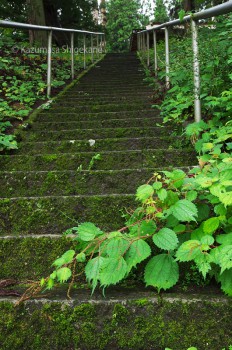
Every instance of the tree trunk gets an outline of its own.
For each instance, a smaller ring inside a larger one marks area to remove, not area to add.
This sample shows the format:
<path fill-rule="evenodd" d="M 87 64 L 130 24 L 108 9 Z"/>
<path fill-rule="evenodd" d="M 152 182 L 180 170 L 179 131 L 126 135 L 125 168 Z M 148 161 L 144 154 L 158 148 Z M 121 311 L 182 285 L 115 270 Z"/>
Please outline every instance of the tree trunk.
<path fill-rule="evenodd" d="M 45 20 L 45 15 L 44 11 L 43 0 L 25 0 L 27 1 L 28 9 L 28 22 L 31 24 L 44 26 L 46 25 Z M 29 33 L 29 39 L 31 46 L 35 43 L 37 43 L 42 46 L 46 46 L 47 44 L 47 33 L 44 31 L 34 31 L 30 30 Z"/>
<path fill-rule="evenodd" d="M 195 10 L 195 1 L 193 0 L 183 0 L 183 7 L 186 13 L 187 12 L 191 12 Z"/>

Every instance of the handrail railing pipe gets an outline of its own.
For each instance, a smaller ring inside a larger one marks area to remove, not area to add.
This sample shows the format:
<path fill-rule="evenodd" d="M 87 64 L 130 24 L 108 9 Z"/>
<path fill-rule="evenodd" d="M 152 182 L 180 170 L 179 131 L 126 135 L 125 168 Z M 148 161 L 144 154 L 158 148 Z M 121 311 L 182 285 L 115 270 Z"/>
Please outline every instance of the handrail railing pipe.
<path fill-rule="evenodd" d="M 141 30 L 138 34 L 143 42 L 142 48 L 145 43 L 143 38 L 145 33 L 149 34 L 150 31 L 153 31 L 154 53 L 154 65 L 155 73 L 157 74 L 158 65 L 157 60 L 157 51 L 156 47 L 157 39 L 156 34 L 157 30 L 161 29 L 165 29 L 165 55 L 166 77 L 166 87 L 169 88 L 170 86 L 170 61 L 169 40 L 169 36 L 168 27 L 173 27 L 173 26 L 189 22 L 191 22 L 192 36 L 193 62 L 194 89 L 194 109 L 195 121 L 198 122 L 201 120 L 201 112 L 200 89 L 200 66 L 199 59 L 198 36 L 198 27 L 197 25 L 199 20 L 210 18 L 226 14 L 232 12 L 232 0 L 227 1 L 227 2 L 210 8 L 184 17 L 182 20 L 178 19 L 171 21 L 167 22 L 147 30 Z M 147 52 L 149 57 L 147 57 L 147 63 L 150 63 L 150 53 L 148 48 Z M 141 48 L 138 49 L 141 51 Z"/>
<path fill-rule="evenodd" d="M 51 83 L 52 79 L 51 75 L 52 57 L 52 35 L 54 31 L 64 32 L 66 33 L 70 33 L 70 38 L 71 46 L 70 44 L 71 58 L 71 77 L 73 81 L 75 76 L 74 64 L 75 60 L 74 55 L 74 35 L 79 34 L 83 35 L 83 42 L 84 46 L 83 51 L 83 65 L 86 70 L 86 37 L 88 34 L 91 38 L 91 46 L 92 62 L 94 62 L 94 58 L 93 51 L 94 53 L 93 40 L 92 42 L 93 35 L 97 35 L 97 58 L 99 58 L 99 54 L 100 50 L 99 45 L 99 36 L 103 36 L 104 40 L 104 52 L 106 52 L 105 34 L 101 32 L 94 32 L 83 30 L 71 29 L 55 27 L 44 26 L 34 25 L 12 21 L 0 20 L 0 27 L 21 29 L 30 30 L 39 30 L 48 32 L 47 53 L 47 97 L 50 98 L 51 92 Z"/>

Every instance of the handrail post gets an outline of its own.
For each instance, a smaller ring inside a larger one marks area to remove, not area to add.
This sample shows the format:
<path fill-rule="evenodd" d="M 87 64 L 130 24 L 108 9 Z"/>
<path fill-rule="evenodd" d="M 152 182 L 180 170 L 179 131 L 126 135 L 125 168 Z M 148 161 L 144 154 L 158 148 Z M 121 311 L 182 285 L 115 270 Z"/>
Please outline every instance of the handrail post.
<path fill-rule="evenodd" d="M 169 55 L 169 34 L 168 29 L 169 28 L 165 27 L 165 55 L 166 59 L 165 57 L 166 65 L 166 88 L 169 89 L 170 87 L 170 79 L 169 75 L 170 69 L 169 64 L 170 66 Z"/>
<path fill-rule="evenodd" d="M 104 53 L 103 52 L 103 35 L 100 35 L 100 54 Z"/>
<path fill-rule="evenodd" d="M 84 32 L 83 37 L 83 41 L 84 55 L 84 69 L 86 69 L 86 35 Z"/>
<path fill-rule="evenodd" d="M 71 77 L 73 81 L 74 79 L 74 33 L 71 33 Z"/>
<path fill-rule="evenodd" d="M 97 56 L 99 59 L 99 36 L 97 33 Z"/>
<path fill-rule="evenodd" d="M 149 68 L 150 64 L 150 39 L 149 30 L 147 33 L 147 65 Z"/>
<path fill-rule="evenodd" d="M 201 119 L 201 111 L 200 90 L 200 69 L 199 58 L 198 37 L 198 29 L 197 24 L 195 20 L 191 20 L 192 33 L 192 37 L 193 57 L 193 65 L 194 85 L 194 108 L 195 122 L 199 122 Z"/>
<path fill-rule="evenodd" d="M 157 37 L 156 32 L 157 31 L 153 30 L 153 38 L 154 54 L 154 65 L 155 75 L 157 75 L 158 66 L 157 59 Z"/>
<path fill-rule="evenodd" d="M 48 33 L 48 45 L 47 62 L 47 98 L 50 98 L 51 92 L 51 63 L 52 45 L 52 31 L 51 29 Z"/>
<path fill-rule="evenodd" d="M 93 34 L 91 34 L 91 55 L 92 63 L 94 63 L 94 53 L 93 38 Z"/>

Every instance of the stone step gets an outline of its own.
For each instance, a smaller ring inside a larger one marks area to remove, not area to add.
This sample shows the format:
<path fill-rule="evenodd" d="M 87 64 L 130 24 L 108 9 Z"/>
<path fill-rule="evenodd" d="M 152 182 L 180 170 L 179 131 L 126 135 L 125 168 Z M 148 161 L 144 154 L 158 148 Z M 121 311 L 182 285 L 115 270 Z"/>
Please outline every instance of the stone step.
<path fill-rule="evenodd" d="M 85 105 L 90 106 L 98 105 L 117 104 L 122 106 L 127 105 L 132 103 L 136 105 L 140 105 L 140 104 L 144 105 L 144 97 L 136 97 L 132 96 L 131 98 L 127 98 L 125 95 L 123 99 L 123 97 L 117 98 L 110 97 L 106 98 L 102 98 L 96 99 L 98 98 L 94 97 L 84 98 L 86 99 L 71 97 L 73 98 L 63 98 L 63 97 L 58 100 L 58 99 L 53 103 L 51 107 L 54 108 L 59 108 L 59 106 L 68 106 L 72 107 Z M 152 102 L 152 97 L 147 96 L 146 100 L 152 105 L 153 101 Z"/>
<path fill-rule="evenodd" d="M 131 194 L 112 194 L 110 195 L 88 196 L 87 195 L 71 196 L 57 196 L 2 198 L 0 200 L 0 210 L 1 214 L 0 221 L 0 236 L 25 235 L 60 234 L 69 228 L 75 226 L 79 223 L 88 221 L 93 222 L 103 230 L 112 231 L 123 227 L 125 220 L 122 216 L 123 209 L 135 208 L 135 197 Z"/>
<path fill-rule="evenodd" d="M 20 154 L 34 155 L 39 154 L 45 153 L 50 154 L 55 152 L 58 153 L 72 153 L 93 151 L 98 152 L 114 150 L 114 151 L 131 150 L 145 150 L 150 147 L 153 149 L 180 149 L 189 145 L 189 144 L 184 138 L 180 137 L 170 137 L 165 136 L 163 137 L 151 137 L 129 138 L 108 138 L 93 140 L 74 140 L 56 141 L 34 142 L 22 142 L 19 144 Z M 15 150 L 13 154 L 17 154 L 18 150 Z"/>
<path fill-rule="evenodd" d="M 87 113 L 67 112 L 59 112 L 51 111 L 51 109 L 47 109 L 49 110 L 44 110 L 39 113 L 36 118 L 36 122 L 61 121 L 102 121 L 104 120 L 109 121 L 112 119 L 124 119 L 133 120 L 136 118 L 144 118 L 144 119 L 148 118 L 159 117 L 160 113 L 157 109 L 149 109 L 128 111 L 110 112 Z"/>
<path fill-rule="evenodd" d="M 156 149 L 124 151 L 105 151 L 100 153 L 101 159 L 99 160 L 95 160 L 92 169 L 97 170 L 117 170 L 129 168 L 130 169 L 137 169 L 139 165 L 142 168 L 156 168 L 162 165 L 162 167 L 167 166 L 190 166 L 198 164 L 195 154 L 192 149 L 186 149 L 182 148 L 181 150 Z M 98 153 L 91 151 L 93 152 L 66 153 L 62 154 L 44 154 L 31 156 L 27 155 L 10 155 L 0 156 L 0 168 L 6 171 L 22 171 L 61 170 L 73 170 L 77 171 L 80 167 L 84 170 L 88 169 L 93 158 Z"/>
<path fill-rule="evenodd" d="M 23 140 L 34 141 L 44 141 L 48 140 L 53 141 L 59 140 L 62 138 L 64 140 L 75 140 L 76 138 L 80 140 L 87 139 L 85 140 L 93 139 L 95 140 L 105 138 L 145 137 L 149 137 L 166 136 L 170 135 L 172 130 L 171 127 L 166 126 L 165 128 L 161 128 L 157 126 L 148 128 L 148 127 L 138 128 L 140 127 L 116 128 L 104 128 L 94 129 L 96 128 L 88 129 L 77 129 L 59 130 L 55 131 L 51 130 L 38 130 L 27 132 L 27 131 L 21 134 Z"/>
<path fill-rule="evenodd" d="M 26 171 L 18 172 L 0 172 L 0 183 L 3 185 L 0 189 L 0 197 L 10 198 L 11 197 L 22 197 L 26 196 L 33 197 L 52 196 L 87 195 L 115 194 L 134 193 L 139 185 L 146 182 L 151 177 L 153 173 L 151 169 L 144 169 L 135 169 L 100 171 L 50 171 L 30 172 Z"/>
<path fill-rule="evenodd" d="M 102 129 L 109 128 L 120 128 L 137 127 L 141 127 L 156 126 L 156 124 L 162 122 L 162 118 L 158 117 L 153 118 L 148 118 L 118 119 L 99 120 L 95 120 L 69 121 L 66 120 L 64 121 L 49 122 L 51 121 L 33 123 L 32 128 L 34 130 L 57 130 L 63 129 L 67 130 L 78 129 L 95 129 L 104 128 Z"/>
<path fill-rule="evenodd" d="M 78 104 L 67 105 L 66 107 L 62 106 L 59 106 L 55 107 L 55 103 L 49 110 L 50 113 L 54 112 L 55 114 L 57 111 L 57 109 L 61 112 L 67 113 L 66 112 L 72 113 L 70 112 L 79 113 L 83 113 L 104 112 L 115 112 L 123 110 L 124 111 L 130 111 L 134 110 L 135 111 L 139 110 L 148 109 L 151 107 L 151 103 L 147 102 L 139 103 L 133 102 L 135 103 L 114 104 L 104 104 L 88 106 L 88 105 L 79 106 Z"/>
<path fill-rule="evenodd" d="M 102 291 L 98 290 L 92 296 L 90 290 L 77 288 L 72 291 L 72 300 L 67 300 L 66 289 L 60 288 L 51 293 L 47 293 L 40 299 L 27 301 L 18 307 L 14 307 L 19 298 L 13 297 L 8 299 L 3 297 L 0 300 L 0 337 L 2 350 L 25 350 L 29 349 L 38 350 L 74 350 L 162 350 L 166 348 L 182 350 L 186 349 L 193 345 L 200 350 L 217 350 L 229 347 L 232 337 L 232 328 L 228 326 L 231 322 L 232 305 L 229 299 L 222 295 L 217 288 L 202 288 L 202 294 L 189 290 L 185 293 L 175 293 L 175 289 L 171 292 L 158 295 L 150 288 L 146 289 L 138 285 L 130 288 L 116 287 L 105 290 L 106 297 L 102 296 Z M 218 320 L 220 320 L 220 332 L 218 328 Z"/>

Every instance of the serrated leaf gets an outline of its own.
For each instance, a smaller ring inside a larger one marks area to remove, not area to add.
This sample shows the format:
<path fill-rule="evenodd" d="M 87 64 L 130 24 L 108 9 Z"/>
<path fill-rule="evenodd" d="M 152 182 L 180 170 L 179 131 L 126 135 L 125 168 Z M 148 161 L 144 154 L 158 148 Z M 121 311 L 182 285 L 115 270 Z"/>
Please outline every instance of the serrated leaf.
<path fill-rule="evenodd" d="M 176 234 L 174 231 L 168 228 L 163 228 L 157 233 L 153 236 L 153 241 L 157 247 L 158 247 L 165 250 L 173 250 L 177 247 L 179 242 Z"/>
<path fill-rule="evenodd" d="M 53 288 L 54 284 L 54 280 L 51 278 L 49 278 L 47 282 L 46 289 L 51 290 Z"/>
<path fill-rule="evenodd" d="M 162 188 L 162 182 L 156 181 L 158 182 L 153 183 L 153 185 L 152 185 L 155 190 L 158 190 Z"/>
<path fill-rule="evenodd" d="M 57 273 L 58 272 L 54 271 L 50 274 L 50 278 L 54 280 L 56 279 Z"/>
<path fill-rule="evenodd" d="M 214 211 L 216 215 L 226 215 L 227 211 L 227 210 L 224 206 L 223 204 L 219 204 L 214 207 Z"/>
<path fill-rule="evenodd" d="M 114 238 L 113 238 L 108 242 L 106 250 L 108 256 L 112 258 L 119 258 L 119 257 L 124 255 L 128 248 L 130 244 L 129 241 L 121 237 L 116 237 Z"/>
<path fill-rule="evenodd" d="M 191 236 L 191 240 L 196 240 L 201 241 L 202 237 L 206 236 L 207 234 L 203 231 L 202 226 L 198 228 L 193 231 L 192 230 Z"/>
<path fill-rule="evenodd" d="M 197 240 L 190 240 L 185 242 L 178 248 L 178 249 L 176 253 L 176 259 L 181 262 L 184 262 L 193 260 L 200 256 L 202 254 L 201 249 L 201 242 Z"/>
<path fill-rule="evenodd" d="M 40 281 L 40 286 L 43 287 L 45 283 L 45 279 L 43 277 Z"/>
<path fill-rule="evenodd" d="M 125 256 L 125 258 L 128 268 L 128 272 L 130 271 L 132 267 L 134 267 L 139 263 L 149 257 L 151 253 L 151 249 L 150 247 L 144 240 L 140 239 L 133 242 L 130 246 L 130 247 Z"/>
<path fill-rule="evenodd" d="M 197 216 L 197 207 L 193 203 L 188 200 L 182 199 L 184 200 L 180 200 L 170 207 L 170 210 L 175 217 L 180 221 L 188 221 L 186 222 L 192 221 L 196 221 L 195 217 Z"/>
<path fill-rule="evenodd" d="M 222 274 L 225 270 L 230 269 L 232 268 L 232 245 L 227 245 L 229 246 L 222 246 L 220 250 L 219 264 L 221 268 L 221 272 Z"/>
<path fill-rule="evenodd" d="M 65 282 L 71 277 L 72 273 L 70 269 L 66 267 L 64 267 L 57 270 L 57 280 L 61 283 Z"/>
<path fill-rule="evenodd" d="M 86 261 L 86 257 L 85 253 L 81 252 L 82 253 L 77 254 L 76 258 L 77 262 L 85 262 Z"/>
<path fill-rule="evenodd" d="M 211 234 L 216 231 L 219 226 L 220 222 L 221 221 L 217 218 L 219 217 L 214 217 L 209 219 L 204 222 L 203 223 L 203 231 L 208 234 Z"/>
<path fill-rule="evenodd" d="M 122 233 L 118 231 L 113 231 L 115 232 L 110 232 L 107 237 L 107 239 L 111 239 L 115 237 L 121 237 L 122 235 Z"/>
<path fill-rule="evenodd" d="M 141 224 L 139 230 L 139 234 L 142 235 L 151 235 L 155 232 L 157 227 L 154 220 L 145 221 L 144 219 Z"/>
<path fill-rule="evenodd" d="M 136 199 L 142 201 L 140 202 L 144 202 L 150 197 L 154 194 L 154 190 L 152 186 L 147 184 L 143 185 L 140 185 L 142 186 L 138 187 L 136 194 Z"/>
<path fill-rule="evenodd" d="M 127 272 L 128 269 L 127 264 L 123 257 L 118 257 L 120 258 L 105 258 L 103 263 L 101 267 L 101 272 L 100 270 L 99 278 L 101 285 L 105 287 L 110 285 L 114 285 L 120 281 L 126 276 Z"/>
<path fill-rule="evenodd" d="M 217 235 L 216 238 L 216 242 L 220 244 L 228 245 L 232 245 L 232 233 L 227 233 L 229 234 L 225 234 Z"/>
<path fill-rule="evenodd" d="M 219 198 L 221 202 L 225 205 L 225 207 L 232 205 L 232 191 L 224 193 L 222 193 L 220 194 Z"/>
<path fill-rule="evenodd" d="M 54 261 L 52 265 L 57 267 L 58 268 L 65 264 L 67 264 L 71 262 L 72 261 L 75 254 L 75 251 L 73 250 L 69 250 L 67 251 L 59 258 Z"/>
<path fill-rule="evenodd" d="M 164 201 L 167 197 L 167 191 L 166 190 L 162 188 L 163 189 L 158 190 L 157 193 L 158 196 L 161 201 Z"/>
<path fill-rule="evenodd" d="M 200 241 L 201 241 L 202 244 L 210 246 L 211 245 L 214 243 L 214 239 L 213 237 L 209 235 L 206 235 L 202 237 Z"/>
<path fill-rule="evenodd" d="M 230 270 L 226 270 L 221 274 L 219 275 L 218 279 L 221 284 L 221 288 L 227 295 L 232 296 L 232 269 L 228 269 Z"/>
<path fill-rule="evenodd" d="M 101 268 L 106 258 L 104 258 L 99 256 L 90 260 L 89 260 L 85 268 L 85 272 L 87 281 L 92 284 L 92 293 L 93 293 L 98 283 L 100 274 Z"/>
<path fill-rule="evenodd" d="M 103 234 L 103 232 L 97 227 L 92 223 L 88 222 L 86 222 L 84 223 L 79 225 L 78 228 L 78 237 L 83 241 L 89 241 L 93 240 L 96 236 Z"/>
<path fill-rule="evenodd" d="M 154 257 L 150 260 L 146 266 L 144 278 L 145 278 L 146 286 L 152 286 L 156 287 L 160 292 L 161 288 L 165 290 L 170 288 L 176 284 L 179 278 L 179 268 L 177 262 L 170 255 L 166 254 L 161 254 Z"/>
<path fill-rule="evenodd" d="M 198 193 L 196 191 L 192 190 L 188 192 L 187 191 L 186 199 L 190 201 L 194 201 L 197 197 Z"/>
<path fill-rule="evenodd" d="M 175 169 L 177 170 L 174 170 L 171 177 L 172 181 L 172 185 L 176 188 L 180 188 L 183 185 L 185 177 L 186 177 L 186 175 L 184 171 L 179 169 Z"/>

